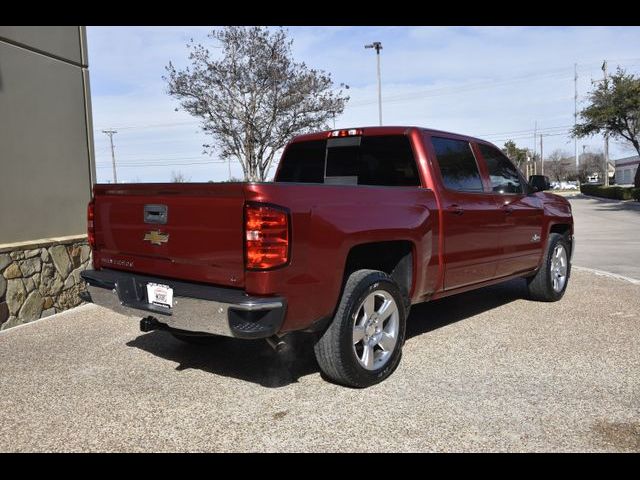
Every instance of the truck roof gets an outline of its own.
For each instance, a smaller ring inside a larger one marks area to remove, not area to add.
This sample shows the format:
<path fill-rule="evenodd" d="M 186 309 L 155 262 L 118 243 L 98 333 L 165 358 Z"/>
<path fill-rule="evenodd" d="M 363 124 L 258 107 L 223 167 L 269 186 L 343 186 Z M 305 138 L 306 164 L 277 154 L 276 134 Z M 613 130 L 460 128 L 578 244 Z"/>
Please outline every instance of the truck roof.
<path fill-rule="evenodd" d="M 363 136 L 374 135 L 402 135 L 413 129 L 422 131 L 426 133 L 435 134 L 441 134 L 454 135 L 474 142 L 491 143 L 485 140 L 467 135 L 458 133 L 417 126 L 366 126 L 362 127 L 353 127 L 327 130 L 300 135 L 293 138 L 290 143 L 295 143 L 305 141 L 319 140 L 327 138 L 328 134 L 333 131 L 340 130 L 358 129 L 363 131 Z"/>

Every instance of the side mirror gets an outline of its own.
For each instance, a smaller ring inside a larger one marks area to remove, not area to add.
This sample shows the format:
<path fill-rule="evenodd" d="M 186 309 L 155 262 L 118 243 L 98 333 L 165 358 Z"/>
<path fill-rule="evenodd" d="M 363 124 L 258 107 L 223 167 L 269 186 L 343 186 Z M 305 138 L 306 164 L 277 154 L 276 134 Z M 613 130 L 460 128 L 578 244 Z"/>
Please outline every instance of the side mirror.
<path fill-rule="evenodd" d="M 531 188 L 535 191 L 542 191 L 549 190 L 551 187 L 549 177 L 541 175 L 531 175 L 529 178 L 529 184 Z"/>

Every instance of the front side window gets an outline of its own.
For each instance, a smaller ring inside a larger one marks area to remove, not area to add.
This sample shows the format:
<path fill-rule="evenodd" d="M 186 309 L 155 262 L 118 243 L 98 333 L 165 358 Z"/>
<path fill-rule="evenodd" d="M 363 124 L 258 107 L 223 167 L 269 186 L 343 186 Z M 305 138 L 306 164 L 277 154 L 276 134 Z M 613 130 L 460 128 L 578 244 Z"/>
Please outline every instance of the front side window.
<path fill-rule="evenodd" d="M 506 194 L 519 194 L 523 192 L 523 187 L 520 175 L 515 167 L 508 158 L 503 155 L 500 151 L 493 147 L 482 144 L 478 144 L 481 153 L 486 162 L 490 178 L 493 193 Z"/>
<path fill-rule="evenodd" d="M 464 192 L 483 192 L 483 185 L 476 161 L 470 145 L 467 141 L 436 137 L 432 137 L 432 143 L 434 147 L 442 178 L 444 184 L 447 189 Z"/>

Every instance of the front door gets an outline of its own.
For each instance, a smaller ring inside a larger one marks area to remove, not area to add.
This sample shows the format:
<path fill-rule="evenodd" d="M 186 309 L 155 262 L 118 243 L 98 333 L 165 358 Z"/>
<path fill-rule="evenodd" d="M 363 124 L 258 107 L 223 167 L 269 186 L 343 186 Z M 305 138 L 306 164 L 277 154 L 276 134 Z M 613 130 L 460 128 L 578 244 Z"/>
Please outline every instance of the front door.
<path fill-rule="evenodd" d="M 499 237 L 501 250 L 496 276 L 501 277 L 532 270 L 538 265 L 543 248 L 542 240 L 543 236 L 542 228 L 544 211 L 541 199 L 533 195 L 527 195 L 527 189 L 524 180 L 512 162 L 496 148 L 483 144 L 478 144 L 478 148 L 487 168 L 496 205 L 502 212 L 502 217 Z"/>

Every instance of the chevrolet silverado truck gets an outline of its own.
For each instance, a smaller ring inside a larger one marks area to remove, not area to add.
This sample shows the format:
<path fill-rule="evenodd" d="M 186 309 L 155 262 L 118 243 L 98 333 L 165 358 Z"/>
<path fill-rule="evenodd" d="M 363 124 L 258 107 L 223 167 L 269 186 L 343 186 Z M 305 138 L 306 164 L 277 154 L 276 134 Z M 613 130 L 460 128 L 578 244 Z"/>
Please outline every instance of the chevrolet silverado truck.
<path fill-rule="evenodd" d="M 139 317 L 142 332 L 164 328 L 183 341 L 196 343 L 225 336 L 247 339 L 265 338 L 277 350 L 290 332 L 308 332 L 316 336 L 314 351 L 325 378 L 350 387 L 366 387 L 388 378 L 400 362 L 410 305 L 437 299 L 519 277 L 525 278 L 531 300 L 558 301 L 567 289 L 574 243 L 572 211 L 568 200 L 546 192 L 548 181 L 541 176 L 526 180 L 510 160 L 492 143 L 467 136 L 417 127 L 370 127 L 329 131 L 298 136 L 286 146 L 272 183 L 96 184 L 88 208 L 88 239 L 92 248 L 94 269 L 81 273 L 87 285 L 86 299 L 115 311 Z"/>

